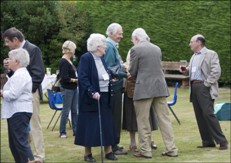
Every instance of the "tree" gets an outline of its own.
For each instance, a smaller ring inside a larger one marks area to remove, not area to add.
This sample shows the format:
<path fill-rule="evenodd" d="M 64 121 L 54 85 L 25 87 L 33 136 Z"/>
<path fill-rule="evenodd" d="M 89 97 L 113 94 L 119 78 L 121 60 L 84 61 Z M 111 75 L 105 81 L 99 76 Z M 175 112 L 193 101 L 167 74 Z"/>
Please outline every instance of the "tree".
<path fill-rule="evenodd" d="M 58 34 L 58 29 L 57 12 L 56 8 L 57 2 L 51 1 L 3 1 L 1 4 L 1 31 L 3 32 L 7 29 L 11 27 L 15 27 L 22 31 L 26 39 L 40 47 L 42 51 L 45 64 L 49 63 L 46 57 L 50 52 L 48 46 L 53 35 Z M 4 47 L 2 52 L 2 56 L 6 57 L 8 49 Z"/>
<path fill-rule="evenodd" d="M 43 54 L 43 58 L 45 66 L 52 67 L 53 74 L 57 68 L 60 58 L 62 54 L 61 46 L 65 40 L 71 40 L 77 44 L 77 52 L 79 51 L 81 54 L 85 49 L 86 45 L 85 41 L 89 33 L 90 27 L 88 19 L 88 14 L 83 11 L 79 12 L 76 8 L 76 2 L 70 1 L 71 2 L 53 1 L 2 1 L 1 4 L 1 31 L 3 32 L 7 29 L 14 26 L 15 27 L 22 31 L 26 39 L 40 47 Z M 2 49 L 1 54 L 2 57 L 1 62 L 7 55 L 8 49 L 5 47 L 3 47 L 3 42 L 1 45 Z"/>

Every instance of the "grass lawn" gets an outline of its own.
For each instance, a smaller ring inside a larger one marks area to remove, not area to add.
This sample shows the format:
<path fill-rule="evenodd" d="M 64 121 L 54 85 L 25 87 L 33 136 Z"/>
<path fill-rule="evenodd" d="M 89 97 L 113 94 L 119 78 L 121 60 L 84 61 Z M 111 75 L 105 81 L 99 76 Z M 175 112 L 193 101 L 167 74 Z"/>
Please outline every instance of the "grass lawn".
<path fill-rule="evenodd" d="M 160 155 L 164 150 L 164 146 L 161 135 L 159 130 L 153 132 L 152 137 L 155 141 L 158 147 L 157 150 L 152 151 L 153 155 L 153 159 L 144 159 L 142 158 L 138 159 L 134 157 L 132 152 L 128 151 L 128 155 L 124 156 L 118 156 L 118 163 L 127 162 L 195 162 L 230 162 L 230 144 L 228 150 L 221 151 L 217 148 L 197 149 L 196 146 L 201 145 L 201 142 L 197 126 L 193 109 L 191 103 L 189 103 L 189 89 L 178 89 L 178 99 L 177 103 L 173 107 L 173 109 L 180 120 L 182 125 L 178 125 L 171 112 L 170 113 L 171 120 L 173 125 L 175 137 L 175 142 L 179 150 L 179 156 L 175 158 L 164 157 Z M 84 162 L 83 159 L 84 147 L 74 145 L 74 138 L 72 135 L 72 131 L 67 124 L 67 139 L 59 139 L 59 122 L 54 130 L 55 131 L 51 131 L 53 123 L 49 129 L 46 128 L 54 112 L 55 111 L 51 110 L 45 101 L 41 106 L 41 118 L 44 136 L 46 155 L 46 163 L 55 162 Z M 8 146 L 8 140 L 7 125 L 6 120 L 1 120 L 1 162 L 4 163 L 9 162 L 13 162 L 13 158 L 11 154 L 10 150 Z M 230 88 L 221 88 L 219 97 L 216 101 L 216 103 L 223 102 L 230 102 Z M 221 127 L 229 142 L 231 143 L 230 136 L 230 121 L 220 121 Z M 125 149 L 128 149 L 130 141 L 129 138 L 129 133 L 125 131 L 122 131 L 121 136 L 121 141 L 120 145 L 124 146 Z M 97 161 L 100 162 L 100 147 L 94 147 L 93 150 L 93 154 Z M 173 94 L 173 87 L 169 87 L 171 94 Z M 113 161 L 103 160 L 106 162 L 115 162 Z M 172 99 L 172 95 L 168 99 L 169 101 Z"/>

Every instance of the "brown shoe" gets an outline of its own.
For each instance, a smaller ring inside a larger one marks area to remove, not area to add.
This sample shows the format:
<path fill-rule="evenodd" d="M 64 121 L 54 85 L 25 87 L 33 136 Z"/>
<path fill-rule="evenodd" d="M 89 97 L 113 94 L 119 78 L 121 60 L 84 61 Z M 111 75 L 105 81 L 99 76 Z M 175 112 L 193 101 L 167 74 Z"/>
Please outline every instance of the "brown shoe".
<path fill-rule="evenodd" d="M 138 152 L 137 146 L 135 144 L 134 146 L 130 145 L 129 148 L 130 151 L 134 152 Z"/>
<path fill-rule="evenodd" d="M 151 159 L 153 157 L 149 156 L 146 156 L 138 152 L 139 153 L 135 153 L 134 156 L 138 158 L 142 158 Z"/>
<path fill-rule="evenodd" d="M 220 143 L 219 151 L 220 150 L 224 150 L 228 149 L 228 142 L 226 141 L 222 143 Z"/>
<path fill-rule="evenodd" d="M 176 154 L 172 154 L 172 152 L 164 152 L 163 151 L 162 156 L 174 157 L 178 157 L 178 155 Z"/>

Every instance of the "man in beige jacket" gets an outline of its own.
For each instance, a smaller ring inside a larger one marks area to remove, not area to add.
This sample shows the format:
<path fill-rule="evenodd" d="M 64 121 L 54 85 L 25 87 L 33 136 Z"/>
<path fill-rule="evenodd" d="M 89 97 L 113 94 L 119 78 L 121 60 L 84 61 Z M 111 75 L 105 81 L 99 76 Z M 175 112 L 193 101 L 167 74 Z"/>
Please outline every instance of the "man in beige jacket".
<path fill-rule="evenodd" d="M 221 72 L 221 70 L 218 56 L 216 52 L 212 50 L 207 49 L 205 46 L 205 39 L 203 35 L 197 34 L 191 38 L 189 45 L 191 49 L 194 53 L 190 60 L 189 66 L 184 73 L 188 73 L 190 77 L 191 88 L 190 101 L 192 102 L 199 130 L 202 141 L 202 145 L 197 147 L 198 148 L 215 147 L 215 142 L 220 145 L 219 149 L 224 150 L 228 148 L 228 143 L 221 129 L 219 122 L 217 118 L 214 114 L 214 101 L 218 96 L 218 82 Z"/>
<path fill-rule="evenodd" d="M 169 113 L 166 99 L 169 95 L 168 87 L 167 86 L 162 69 L 161 62 L 161 51 L 159 47 L 151 43 L 147 40 L 148 36 L 143 28 L 138 28 L 133 31 L 132 36 L 132 41 L 134 45 L 131 49 L 130 58 L 130 66 L 129 71 L 130 75 L 136 79 L 136 81 L 133 99 L 134 103 L 137 121 L 140 149 L 140 153 L 137 153 L 133 156 L 148 158 L 152 158 L 152 154 L 150 145 L 151 143 L 151 131 L 149 119 L 150 109 L 152 108 L 157 117 L 158 124 L 162 135 L 165 146 L 165 152 L 162 153 L 163 156 L 167 156 L 174 157 L 178 156 L 178 151 L 175 145 L 174 140 L 173 129 L 169 117 Z"/>

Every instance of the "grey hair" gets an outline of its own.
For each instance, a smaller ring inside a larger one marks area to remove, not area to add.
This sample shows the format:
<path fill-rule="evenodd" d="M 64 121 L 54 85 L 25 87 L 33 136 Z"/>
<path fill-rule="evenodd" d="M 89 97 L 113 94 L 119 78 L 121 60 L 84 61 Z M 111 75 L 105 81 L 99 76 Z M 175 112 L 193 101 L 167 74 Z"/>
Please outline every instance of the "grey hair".
<path fill-rule="evenodd" d="M 150 38 L 149 37 L 143 28 L 138 28 L 134 30 L 132 34 L 132 37 L 136 37 L 140 40 L 138 41 L 150 41 Z"/>
<path fill-rule="evenodd" d="M 202 34 L 198 34 L 193 37 L 197 38 L 195 39 L 201 42 L 204 47 L 206 42 L 206 41 L 204 36 Z"/>
<path fill-rule="evenodd" d="M 118 30 L 119 29 L 123 27 L 119 24 L 117 23 L 113 23 L 109 25 L 106 31 L 106 35 L 108 36 L 112 34 L 115 34 Z"/>
<path fill-rule="evenodd" d="M 68 40 L 64 42 L 62 46 L 62 51 L 64 54 L 70 51 L 70 52 L 75 53 L 76 45 L 74 42 Z"/>
<path fill-rule="evenodd" d="M 30 59 L 29 55 L 27 51 L 28 50 L 26 50 L 22 48 L 18 48 L 18 49 L 11 50 L 8 54 L 10 58 L 11 56 L 13 59 L 18 61 L 20 66 L 23 67 L 27 67 L 29 65 Z"/>
<path fill-rule="evenodd" d="M 87 50 L 90 52 L 96 52 L 99 46 L 104 45 L 106 42 L 106 37 L 103 35 L 98 33 L 95 33 L 91 34 L 87 41 Z"/>

